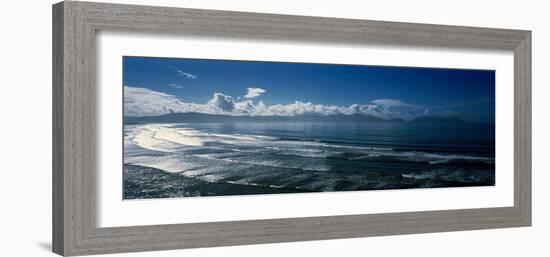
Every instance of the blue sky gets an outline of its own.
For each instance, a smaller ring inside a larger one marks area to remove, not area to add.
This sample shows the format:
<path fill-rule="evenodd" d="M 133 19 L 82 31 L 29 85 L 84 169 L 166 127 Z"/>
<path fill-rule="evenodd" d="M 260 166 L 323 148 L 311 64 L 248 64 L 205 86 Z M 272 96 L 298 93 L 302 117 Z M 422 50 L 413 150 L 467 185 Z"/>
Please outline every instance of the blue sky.
<path fill-rule="evenodd" d="M 125 108 L 136 108 L 134 115 L 162 114 L 162 112 L 181 112 L 190 108 L 194 111 L 202 110 L 200 105 L 212 104 L 205 112 L 248 114 L 283 114 L 299 112 L 296 108 L 316 112 L 342 112 L 346 114 L 353 112 L 347 107 L 355 105 L 365 113 L 390 118 L 398 117 L 408 119 L 421 115 L 458 116 L 467 120 L 494 123 L 495 71 L 375 66 L 267 62 L 135 57 L 123 57 L 124 67 L 123 81 L 125 88 Z M 151 101 L 165 101 L 167 108 Z M 286 106 L 298 102 L 305 105 L 298 105 Z M 148 108 L 138 110 L 140 104 Z M 268 108 L 277 105 L 281 108 Z M 348 108 L 340 110 L 335 107 Z"/>

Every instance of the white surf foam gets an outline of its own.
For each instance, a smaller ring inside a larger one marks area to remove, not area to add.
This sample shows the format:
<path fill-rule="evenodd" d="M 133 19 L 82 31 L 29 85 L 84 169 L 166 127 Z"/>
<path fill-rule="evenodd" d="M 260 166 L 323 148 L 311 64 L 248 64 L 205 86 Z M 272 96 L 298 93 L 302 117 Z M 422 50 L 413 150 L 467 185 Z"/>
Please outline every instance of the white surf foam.
<path fill-rule="evenodd" d="M 199 138 L 194 135 L 193 131 L 187 130 L 178 130 L 173 128 L 165 127 L 154 128 L 155 132 L 154 138 L 163 140 L 175 143 L 186 146 L 202 146 L 203 142 Z"/>
<path fill-rule="evenodd" d="M 199 138 L 195 136 L 192 130 L 178 129 L 165 125 L 146 125 L 144 126 L 136 127 L 128 136 L 128 140 L 132 141 L 139 146 L 146 149 L 163 152 L 172 152 L 183 146 L 202 146 L 203 142 Z"/>
<path fill-rule="evenodd" d="M 155 151 L 166 152 L 171 152 L 174 150 L 175 146 L 164 140 L 159 139 L 155 138 L 155 131 L 148 129 L 144 129 L 140 131 L 131 139 L 134 143 L 143 148 Z"/>
<path fill-rule="evenodd" d="M 380 151 L 376 150 L 371 152 L 367 152 L 363 155 L 356 157 L 350 158 L 350 160 L 359 160 L 372 158 L 387 157 L 392 157 L 402 161 L 421 162 L 426 162 L 433 165 L 438 164 L 443 164 L 455 161 L 473 161 L 480 162 L 488 164 L 494 164 L 494 158 L 486 157 L 474 156 L 451 154 L 445 154 L 429 153 L 417 151 L 409 151 L 405 152 L 393 151 Z"/>

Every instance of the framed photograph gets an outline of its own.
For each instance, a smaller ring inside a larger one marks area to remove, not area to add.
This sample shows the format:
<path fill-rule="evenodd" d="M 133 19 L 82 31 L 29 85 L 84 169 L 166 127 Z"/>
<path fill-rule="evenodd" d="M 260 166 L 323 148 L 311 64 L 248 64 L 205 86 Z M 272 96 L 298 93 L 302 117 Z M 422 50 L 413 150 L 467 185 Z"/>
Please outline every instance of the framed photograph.
<path fill-rule="evenodd" d="M 67 1 L 53 5 L 53 251 L 63 256 L 221 246 L 512 227 L 531 226 L 531 31 L 357 20 Z"/>

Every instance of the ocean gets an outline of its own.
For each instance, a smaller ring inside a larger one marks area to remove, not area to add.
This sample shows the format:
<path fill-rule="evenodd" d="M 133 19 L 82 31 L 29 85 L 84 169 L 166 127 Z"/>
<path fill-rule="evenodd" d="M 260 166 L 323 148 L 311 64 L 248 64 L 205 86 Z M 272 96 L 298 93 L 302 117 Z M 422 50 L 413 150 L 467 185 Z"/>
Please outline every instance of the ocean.
<path fill-rule="evenodd" d="M 181 197 L 317 192 L 476 186 L 493 186 L 495 182 L 495 139 L 494 126 L 457 126 L 453 124 L 416 123 L 406 122 L 356 123 L 277 122 L 273 123 L 197 123 L 124 125 L 123 199 L 139 199 Z"/>

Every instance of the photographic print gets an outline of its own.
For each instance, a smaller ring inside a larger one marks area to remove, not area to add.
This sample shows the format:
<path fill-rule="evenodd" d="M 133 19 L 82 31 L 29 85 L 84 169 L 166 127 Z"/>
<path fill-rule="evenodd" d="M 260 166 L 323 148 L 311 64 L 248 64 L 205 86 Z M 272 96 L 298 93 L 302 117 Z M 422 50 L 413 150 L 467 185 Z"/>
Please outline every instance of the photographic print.
<path fill-rule="evenodd" d="M 124 144 L 123 199 L 132 199 L 320 192 L 482 186 L 495 186 L 495 70 L 483 70 L 279 62 L 142 57 L 124 56 L 123 61 L 123 140 Z"/>

